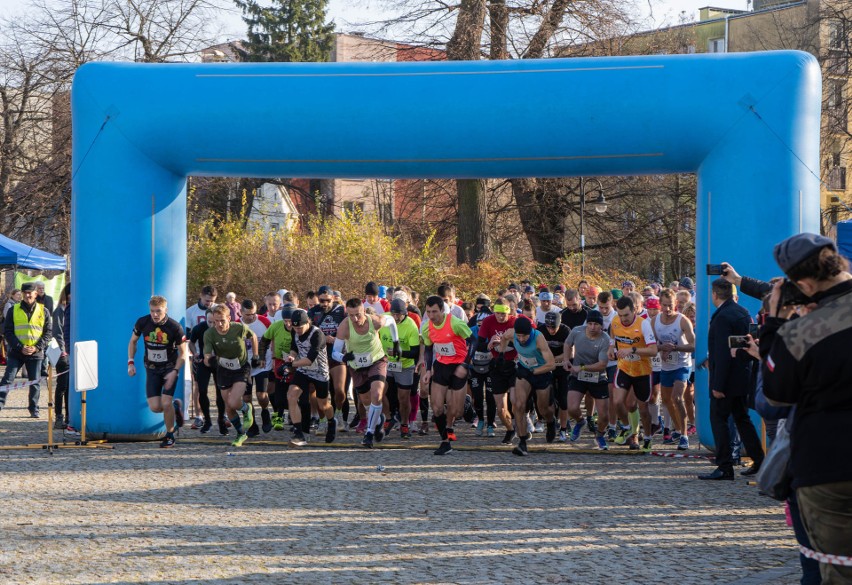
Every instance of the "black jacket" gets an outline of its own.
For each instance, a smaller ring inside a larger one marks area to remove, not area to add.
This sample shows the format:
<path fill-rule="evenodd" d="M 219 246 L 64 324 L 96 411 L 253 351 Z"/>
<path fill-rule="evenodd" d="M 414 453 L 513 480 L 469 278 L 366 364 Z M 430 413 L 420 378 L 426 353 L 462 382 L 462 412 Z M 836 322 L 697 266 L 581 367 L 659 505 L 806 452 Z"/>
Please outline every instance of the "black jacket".
<path fill-rule="evenodd" d="M 44 359 L 44 351 L 48 346 L 52 338 L 52 321 L 51 314 L 45 307 L 44 314 L 45 318 L 43 332 L 41 338 L 35 345 L 37 352 L 27 357 L 20 352 L 23 346 L 16 336 L 14 329 L 14 319 L 13 314 L 15 305 L 8 310 L 4 324 L 4 337 L 9 346 L 10 350 L 19 359 Z M 29 317 L 31 318 L 38 302 L 28 306 L 25 301 L 21 301 L 19 304 Z"/>
<path fill-rule="evenodd" d="M 849 357 L 849 349 L 852 345 L 852 281 L 846 281 L 815 297 L 819 307 L 803 317 L 788 321 L 770 317 L 760 332 L 760 351 L 763 358 L 762 373 L 764 395 L 773 402 L 797 405 L 791 440 L 791 464 L 795 487 L 852 481 L 852 449 L 846 441 L 827 438 L 832 433 L 852 429 L 852 361 Z"/>
<path fill-rule="evenodd" d="M 740 291 L 744 294 L 760 300 L 762 300 L 764 296 L 772 290 L 773 286 L 771 283 L 748 277 L 742 277 L 740 285 Z"/>
<path fill-rule="evenodd" d="M 750 376 L 750 365 L 749 360 L 742 357 L 732 358 L 728 342 L 728 336 L 748 334 L 748 327 L 752 320 L 747 310 L 730 299 L 722 304 L 712 315 L 709 326 L 708 338 L 710 390 L 720 392 L 728 396 L 744 396 L 748 394 L 751 387 Z"/>

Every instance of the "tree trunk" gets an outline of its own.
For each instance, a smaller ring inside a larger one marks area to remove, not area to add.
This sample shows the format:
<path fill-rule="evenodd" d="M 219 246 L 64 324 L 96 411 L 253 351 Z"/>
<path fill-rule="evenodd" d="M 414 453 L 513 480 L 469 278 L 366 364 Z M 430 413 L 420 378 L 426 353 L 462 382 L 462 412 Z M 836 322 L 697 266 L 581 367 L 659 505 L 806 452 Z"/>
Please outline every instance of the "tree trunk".
<path fill-rule="evenodd" d="M 487 211 L 484 182 L 479 179 L 460 179 L 456 181 L 458 200 L 457 255 L 457 262 L 475 264 L 486 257 L 488 249 Z M 486 13 L 486 0 L 462 0 L 453 36 L 447 44 L 447 56 L 449 60 L 479 60 Z"/>
<path fill-rule="evenodd" d="M 522 226 L 530 244 L 534 260 L 539 263 L 552 264 L 559 258 L 564 257 L 565 248 L 574 248 L 565 239 L 566 235 L 565 222 L 566 212 L 564 202 L 555 189 L 546 189 L 539 179 L 511 179 L 513 194 L 517 203 Z"/>
<path fill-rule="evenodd" d="M 486 257 L 488 249 L 487 210 L 484 179 L 460 179 L 456 181 L 458 198 L 457 264 L 475 264 Z"/>
<path fill-rule="evenodd" d="M 490 53 L 489 58 L 492 60 L 504 60 L 508 58 L 507 41 L 507 33 L 509 18 L 509 13 L 506 4 L 506 0 L 490 0 L 489 8 L 490 26 Z"/>

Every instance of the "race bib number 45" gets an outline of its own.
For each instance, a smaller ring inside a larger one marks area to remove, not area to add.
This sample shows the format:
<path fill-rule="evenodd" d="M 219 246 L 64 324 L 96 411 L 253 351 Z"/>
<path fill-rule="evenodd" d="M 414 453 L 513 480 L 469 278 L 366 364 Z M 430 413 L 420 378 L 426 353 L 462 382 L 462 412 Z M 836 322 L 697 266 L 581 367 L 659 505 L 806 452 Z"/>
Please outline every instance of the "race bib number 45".
<path fill-rule="evenodd" d="M 373 362 L 372 355 L 371 353 L 359 353 L 354 356 L 354 361 L 356 368 L 363 368 L 371 366 Z"/>

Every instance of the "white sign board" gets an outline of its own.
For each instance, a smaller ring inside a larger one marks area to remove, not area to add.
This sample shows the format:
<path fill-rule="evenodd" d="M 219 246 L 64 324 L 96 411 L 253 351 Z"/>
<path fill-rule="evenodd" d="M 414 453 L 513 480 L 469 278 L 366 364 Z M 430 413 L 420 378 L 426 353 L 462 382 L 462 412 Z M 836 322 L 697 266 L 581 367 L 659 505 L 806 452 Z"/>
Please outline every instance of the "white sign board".
<path fill-rule="evenodd" d="M 55 368 L 60 358 L 62 353 L 60 348 L 58 344 L 55 339 L 51 339 L 48 347 L 45 353 L 48 360 L 51 366 Z"/>
<path fill-rule="evenodd" d="M 96 389 L 98 386 L 98 348 L 97 341 L 90 341 L 76 342 L 74 345 L 75 389 L 78 393 Z"/>

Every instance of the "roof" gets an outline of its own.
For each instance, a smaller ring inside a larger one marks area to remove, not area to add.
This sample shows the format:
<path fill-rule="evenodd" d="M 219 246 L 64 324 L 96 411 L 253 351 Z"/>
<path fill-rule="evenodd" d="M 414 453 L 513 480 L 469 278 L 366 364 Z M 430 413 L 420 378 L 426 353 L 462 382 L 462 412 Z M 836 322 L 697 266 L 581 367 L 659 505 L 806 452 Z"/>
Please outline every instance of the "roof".
<path fill-rule="evenodd" d="M 0 265 L 15 265 L 20 267 L 41 270 L 52 270 L 65 271 L 67 268 L 67 262 L 65 258 L 33 247 L 11 239 L 0 234 Z"/>

